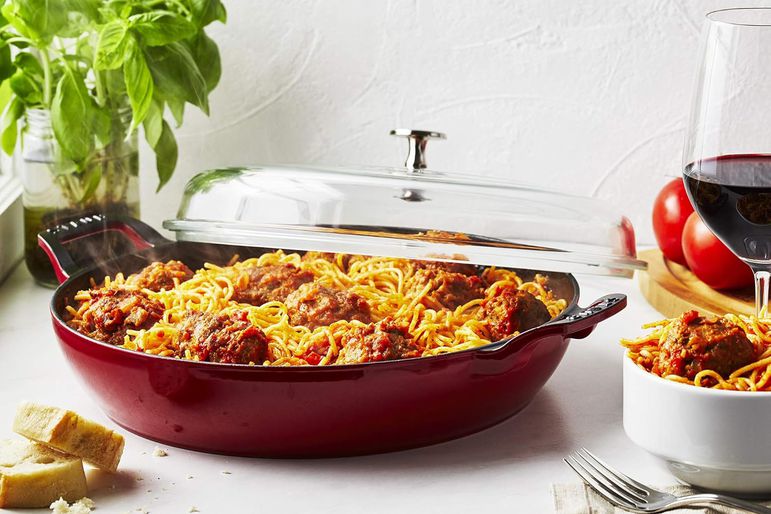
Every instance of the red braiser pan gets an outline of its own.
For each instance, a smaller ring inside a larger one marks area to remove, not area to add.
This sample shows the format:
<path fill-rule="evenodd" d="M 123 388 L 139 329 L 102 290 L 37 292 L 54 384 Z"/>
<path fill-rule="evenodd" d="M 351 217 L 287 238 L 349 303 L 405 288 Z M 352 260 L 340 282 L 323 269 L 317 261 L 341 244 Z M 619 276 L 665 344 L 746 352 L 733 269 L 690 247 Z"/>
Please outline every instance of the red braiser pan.
<path fill-rule="evenodd" d="M 109 219 L 94 215 L 40 234 L 40 243 L 49 256 L 61 282 L 50 303 L 53 326 L 63 352 L 105 413 L 126 430 L 165 444 L 202 451 L 247 456 L 278 457 L 331 457 L 394 451 L 441 442 L 476 432 L 510 417 L 526 406 L 549 378 L 561 360 L 571 338 L 586 338 L 598 323 L 625 308 L 626 298 L 623 294 L 606 295 L 585 308 L 578 307 L 579 286 L 571 274 L 548 273 L 570 304 L 558 318 L 517 336 L 476 349 L 437 356 L 361 364 L 317 367 L 273 367 L 221 364 L 160 357 L 116 347 L 82 335 L 65 324 L 65 306 L 77 291 L 90 288 L 89 279 L 135 272 L 153 261 L 181 260 L 195 270 L 205 262 L 226 263 L 235 252 L 245 258 L 272 250 L 212 244 L 168 241 L 147 225 L 132 219 Z M 136 245 L 137 251 L 79 270 L 63 244 L 107 230 L 122 232 Z"/>

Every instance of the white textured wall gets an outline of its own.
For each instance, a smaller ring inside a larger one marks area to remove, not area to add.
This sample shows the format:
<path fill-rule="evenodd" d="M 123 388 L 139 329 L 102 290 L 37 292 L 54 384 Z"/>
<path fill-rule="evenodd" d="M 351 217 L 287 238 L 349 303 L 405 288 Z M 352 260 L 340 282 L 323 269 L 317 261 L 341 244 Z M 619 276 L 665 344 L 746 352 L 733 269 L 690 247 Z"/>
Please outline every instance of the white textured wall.
<path fill-rule="evenodd" d="M 189 108 L 184 126 L 177 131 L 181 158 L 173 181 L 157 196 L 152 155 L 143 147 L 142 217 L 155 226 L 175 213 L 184 183 L 195 172 L 216 166 L 279 162 L 339 164 L 399 164 L 404 148 L 386 134 L 390 128 L 405 127 L 445 131 L 450 140 L 432 144 L 428 156 L 431 167 L 524 182 L 604 199 L 628 215 L 637 229 L 639 242 L 651 243 L 649 215 L 651 201 L 668 174 L 678 174 L 697 52 L 698 36 L 704 12 L 731 4 L 717 1 L 652 0 L 520 1 L 327 0 L 319 1 L 225 0 L 230 14 L 227 26 L 215 25 L 211 31 L 223 54 L 223 80 L 212 97 L 210 119 Z"/>

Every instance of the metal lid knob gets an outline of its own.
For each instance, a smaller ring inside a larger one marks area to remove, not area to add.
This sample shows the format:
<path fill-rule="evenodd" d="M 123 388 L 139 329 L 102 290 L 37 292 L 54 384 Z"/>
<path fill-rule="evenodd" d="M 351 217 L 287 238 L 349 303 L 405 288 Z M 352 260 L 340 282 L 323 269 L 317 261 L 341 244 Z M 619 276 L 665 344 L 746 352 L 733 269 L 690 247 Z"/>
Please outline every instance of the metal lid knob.
<path fill-rule="evenodd" d="M 446 139 L 446 135 L 440 132 L 406 129 L 394 129 L 390 131 L 390 135 L 408 138 L 408 152 L 404 164 L 408 169 L 415 170 L 427 169 L 425 157 L 426 147 L 429 139 L 438 139 L 442 140 Z"/>

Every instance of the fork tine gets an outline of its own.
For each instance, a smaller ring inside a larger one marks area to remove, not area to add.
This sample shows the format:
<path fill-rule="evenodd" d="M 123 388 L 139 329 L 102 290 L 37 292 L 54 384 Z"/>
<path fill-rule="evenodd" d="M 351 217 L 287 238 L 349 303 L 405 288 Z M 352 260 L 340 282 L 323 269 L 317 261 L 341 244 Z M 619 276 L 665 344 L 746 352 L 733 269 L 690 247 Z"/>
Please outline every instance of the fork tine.
<path fill-rule="evenodd" d="M 639 493 L 648 496 L 659 491 L 651 488 L 612 468 L 588 450 L 582 447 L 577 451 L 580 455 L 597 469 L 597 467 L 602 467 L 605 471 L 624 483 L 631 488 L 638 489 Z"/>
<path fill-rule="evenodd" d="M 605 499 L 616 506 L 629 509 L 635 507 L 630 501 L 616 493 L 602 482 L 598 480 L 592 475 L 571 455 L 562 460 L 581 477 L 583 481 L 598 492 Z"/>
<path fill-rule="evenodd" d="M 633 502 L 638 504 L 647 502 L 648 493 L 640 492 L 630 484 L 624 481 L 618 477 L 615 471 L 606 466 L 602 466 L 592 461 L 593 460 L 584 455 L 578 450 L 571 455 L 578 461 L 583 463 L 586 470 L 594 476 L 602 478 L 611 485 L 617 488 L 627 496 Z"/>
<path fill-rule="evenodd" d="M 610 478 L 592 466 L 578 453 L 574 452 L 570 456 L 575 464 L 581 467 L 583 471 L 595 480 L 603 483 L 605 487 L 613 491 L 615 495 L 624 499 L 628 504 L 637 505 L 646 501 L 645 498 L 640 497 L 638 493 L 629 490 L 622 485 L 616 483 Z"/>

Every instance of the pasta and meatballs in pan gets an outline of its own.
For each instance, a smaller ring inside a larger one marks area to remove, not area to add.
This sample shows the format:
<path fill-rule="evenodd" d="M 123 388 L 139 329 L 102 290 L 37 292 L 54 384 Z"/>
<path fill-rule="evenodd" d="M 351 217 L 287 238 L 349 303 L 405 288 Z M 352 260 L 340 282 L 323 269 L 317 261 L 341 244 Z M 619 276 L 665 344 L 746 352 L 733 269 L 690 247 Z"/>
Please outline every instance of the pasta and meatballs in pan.
<path fill-rule="evenodd" d="M 76 294 L 67 308 L 67 324 L 78 332 L 105 343 L 157 355 L 218 363 L 280 366 L 353 364 L 436 355 L 483 346 L 548 322 L 566 308 L 567 300 L 556 297 L 547 276 L 537 275 L 527 281 L 511 270 L 460 263 L 312 252 L 303 254 L 278 251 L 221 266 L 208 264 L 195 272 L 180 261 L 156 262 L 129 276 L 117 275 Z"/>

